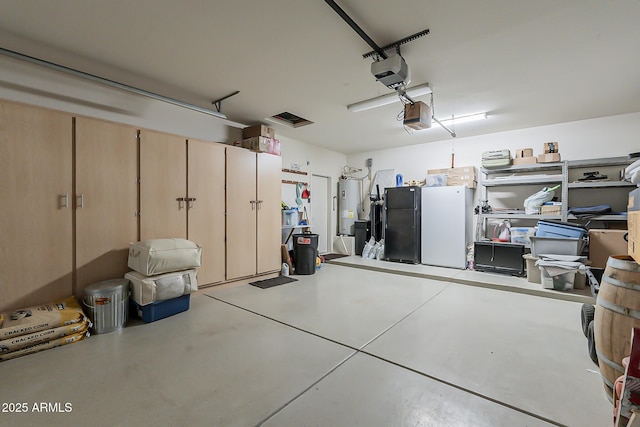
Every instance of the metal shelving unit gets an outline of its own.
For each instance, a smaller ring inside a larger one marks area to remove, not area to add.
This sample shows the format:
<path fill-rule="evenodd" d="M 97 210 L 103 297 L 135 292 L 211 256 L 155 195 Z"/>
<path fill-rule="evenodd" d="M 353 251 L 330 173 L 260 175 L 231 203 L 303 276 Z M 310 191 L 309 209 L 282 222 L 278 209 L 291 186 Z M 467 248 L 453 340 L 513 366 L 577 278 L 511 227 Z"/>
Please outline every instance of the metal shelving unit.
<path fill-rule="evenodd" d="M 480 168 L 479 185 L 481 192 L 480 200 L 486 200 L 490 202 L 489 189 L 499 187 L 533 185 L 545 185 L 550 186 L 560 183 L 561 187 L 560 199 L 562 203 L 560 215 L 529 215 L 518 212 L 514 213 L 504 212 L 478 213 L 478 225 L 485 229 L 487 219 L 515 219 L 536 221 L 543 219 L 551 219 L 565 221 L 580 219 L 568 213 L 569 191 L 583 189 L 607 189 L 629 187 L 636 187 L 627 181 L 595 181 L 569 182 L 569 171 L 575 169 L 593 168 L 619 166 L 624 167 L 630 164 L 632 160 L 626 157 L 566 161 L 551 163 L 524 165 L 519 165 L 502 168 L 490 169 Z M 590 219 L 602 221 L 626 221 L 626 215 L 601 215 Z"/>

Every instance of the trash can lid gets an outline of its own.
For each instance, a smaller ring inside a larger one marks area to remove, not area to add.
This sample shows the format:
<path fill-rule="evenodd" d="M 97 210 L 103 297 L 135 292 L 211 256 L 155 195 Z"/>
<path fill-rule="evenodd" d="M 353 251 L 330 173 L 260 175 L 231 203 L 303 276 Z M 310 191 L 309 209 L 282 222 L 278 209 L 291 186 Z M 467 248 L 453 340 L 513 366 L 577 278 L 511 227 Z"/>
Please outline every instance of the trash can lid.
<path fill-rule="evenodd" d="M 85 295 L 100 295 L 104 293 L 111 293 L 127 291 L 129 287 L 130 283 L 128 279 L 113 279 L 89 285 L 84 290 Z"/>

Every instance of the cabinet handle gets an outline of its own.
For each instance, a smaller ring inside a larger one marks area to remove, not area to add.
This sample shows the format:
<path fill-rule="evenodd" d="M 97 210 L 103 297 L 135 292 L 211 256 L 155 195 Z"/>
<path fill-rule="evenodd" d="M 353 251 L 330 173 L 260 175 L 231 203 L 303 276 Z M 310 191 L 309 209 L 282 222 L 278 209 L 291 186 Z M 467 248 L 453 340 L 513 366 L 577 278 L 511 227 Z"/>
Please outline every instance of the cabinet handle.
<path fill-rule="evenodd" d="M 84 204 L 84 197 L 83 193 L 78 196 L 76 196 L 76 204 L 77 208 L 83 208 Z"/>
<path fill-rule="evenodd" d="M 336 206 L 337 196 L 334 196 L 332 199 L 332 207 L 333 211 L 336 211 Z"/>
<path fill-rule="evenodd" d="M 248 202 L 251 203 L 252 207 L 252 210 L 255 210 L 256 209 L 256 205 L 257 201 L 253 200 Z"/>
<path fill-rule="evenodd" d="M 261 207 L 262 202 L 263 204 L 263 200 L 258 200 L 257 203 L 257 209 L 260 209 Z"/>
<path fill-rule="evenodd" d="M 59 195 L 59 207 L 60 209 L 64 209 L 68 208 L 69 197 L 69 193 L 68 192 L 63 195 Z"/>
<path fill-rule="evenodd" d="M 188 203 L 188 209 L 190 210 L 194 208 L 194 203 L 192 202 L 196 201 L 196 198 L 185 198 L 185 202 L 186 200 Z"/>
<path fill-rule="evenodd" d="M 182 210 L 184 208 L 184 204 L 185 198 L 176 198 L 176 201 L 178 201 L 179 209 L 180 210 Z"/>

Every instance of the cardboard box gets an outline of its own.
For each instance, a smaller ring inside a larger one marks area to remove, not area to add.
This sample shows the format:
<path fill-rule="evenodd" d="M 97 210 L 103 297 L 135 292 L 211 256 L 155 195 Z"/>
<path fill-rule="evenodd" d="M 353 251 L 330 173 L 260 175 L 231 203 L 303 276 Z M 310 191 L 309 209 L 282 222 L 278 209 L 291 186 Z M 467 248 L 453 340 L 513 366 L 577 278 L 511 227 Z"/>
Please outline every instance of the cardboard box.
<path fill-rule="evenodd" d="M 275 130 L 269 126 L 263 125 L 254 125 L 256 126 L 251 126 L 243 129 L 243 139 L 247 139 L 259 136 L 270 138 L 275 138 Z"/>
<path fill-rule="evenodd" d="M 629 193 L 628 206 L 628 216 L 627 220 L 628 228 L 628 254 L 638 263 L 640 263 L 640 188 Z"/>
<path fill-rule="evenodd" d="M 272 139 L 261 136 L 258 136 L 242 140 L 242 147 L 258 152 L 267 152 L 269 148 L 269 144 Z"/>
<path fill-rule="evenodd" d="M 522 158 L 533 157 L 533 149 L 531 148 L 519 148 L 521 149 L 516 149 L 516 153 L 515 157 L 518 158 Z"/>
<path fill-rule="evenodd" d="M 628 244 L 624 237 L 628 230 L 597 229 L 589 229 L 589 259 L 593 267 L 600 268 L 605 268 L 608 258 L 613 255 L 626 255 L 628 251 Z"/>
<path fill-rule="evenodd" d="M 525 156 L 527 157 L 518 157 L 514 158 L 512 164 L 514 165 L 535 164 L 537 163 L 537 157 L 529 156 Z"/>
<path fill-rule="evenodd" d="M 559 147 L 557 142 L 548 142 L 544 143 L 544 152 L 545 154 L 552 153 L 559 153 Z"/>
<path fill-rule="evenodd" d="M 427 174 L 445 174 L 450 177 L 459 177 L 466 176 L 471 177 L 475 179 L 477 174 L 477 170 L 475 166 L 464 166 L 460 167 L 451 168 L 433 169 L 427 170 Z"/>
<path fill-rule="evenodd" d="M 418 101 L 413 104 L 405 104 L 403 124 L 406 126 L 416 130 L 426 129 L 431 127 L 431 108 L 423 102 Z"/>
<path fill-rule="evenodd" d="M 453 179 L 449 176 L 447 179 L 447 186 L 458 186 L 463 185 L 469 188 L 474 189 L 476 188 L 477 184 L 476 180 L 470 179 Z"/>
<path fill-rule="evenodd" d="M 542 215 L 560 215 L 561 213 L 561 206 L 559 205 L 542 205 L 540 209 L 541 216 Z"/>
<path fill-rule="evenodd" d="M 545 154 L 541 154 L 537 156 L 537 159 L 538 163 L 550 163 L 557 162 L 561 161 L 561 158 L 560 153 L 549 153 Z"/>

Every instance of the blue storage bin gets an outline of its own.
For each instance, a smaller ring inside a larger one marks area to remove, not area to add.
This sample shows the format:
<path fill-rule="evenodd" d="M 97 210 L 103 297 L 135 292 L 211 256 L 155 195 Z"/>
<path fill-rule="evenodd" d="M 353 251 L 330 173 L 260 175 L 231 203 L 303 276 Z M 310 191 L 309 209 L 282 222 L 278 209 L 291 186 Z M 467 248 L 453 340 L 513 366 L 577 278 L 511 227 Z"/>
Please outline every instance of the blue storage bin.
<path fill-rule="evenodd" d="M 556 221 L 539 220 L 537 225 L 538 227 L 535 237 L 575 238 L 580 239 L 587 235 L 588 230 L 584 227 L 578 225 Z"/>
<path fill-rule="evenodd" d="M 190 293 L 182 296 L 162 301 L 158 301 L 142 306 L 132 301 L 132 305 L 139 318 L 148 323 L 168 317 L 188 310 L 190 305 Z"/>

